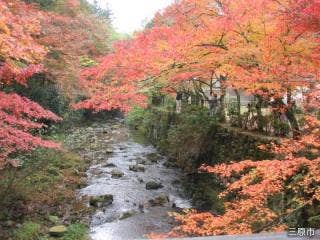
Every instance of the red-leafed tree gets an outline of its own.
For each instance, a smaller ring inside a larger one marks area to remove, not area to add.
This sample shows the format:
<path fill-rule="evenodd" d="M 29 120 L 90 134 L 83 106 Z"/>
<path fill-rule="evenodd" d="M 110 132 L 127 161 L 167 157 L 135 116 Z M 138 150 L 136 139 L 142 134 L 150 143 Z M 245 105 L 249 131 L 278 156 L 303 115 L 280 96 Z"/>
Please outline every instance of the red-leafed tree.
<path fill-rule="evenodd" d="M 40 129 L 45 126 L 41 121 L 45 119 L 47 120 L 56 121 L 61 120 L 51 112 L 45 110 L 38 104 L 16 94 L 8 94 L 0 92 L 0 150 L 0 169 L 8 162 L 15 166 L 19 163 L 11 159 L 9 159 L 11 155 L 17 152 L 23 152 L 30 151 L 37 147 L 54 148 L 58 148 L 60 145 L 50 141 L 43 140 L 42 138 L 32 135 L 31 132 L 36 129 Z"/>
<path fill-rule="evenodd" d="M 168 233 L 162 234 L 151 233 L 148 237 L 157 239 L 170 237 L 197 236 L 206 236 L 230 234 L 248 234 L 264 231 L 283 231 L 287 230 L 292 220 L 300 217 L 302 213 L 304 223 L 308 226 L 317 227 L 317 223 L 313 222 L 315 215 L 319 214 L 318 209 L 320 202 L 320 167 L 320 121 L 313 115 L 305 114 L 305 124 L 299 137 L 292 139 L 282 139 L 280 143 L 275 143 L 259 146 L 263 150 L 275 153 L 276 159 L 258 161 L 246 160 L 209 166 L 204 165 L 199 168 L 201 173 L 210 173 L 219 176 L 226 189 L 219 196 L 224 202 L 225 212 L 219 216 L 209 212 L 198 212 L 194 210 L 189 210 L 182 214 L 175 213 L 171 214 L 179 224 Z M 319 103 L 312 92 L 308 98 L 313 99 L 304 105 L 306 113 L 310 107 L 319 109 Z"/>
<path fill-rule="evenodd" d="M 235 25 L 234 30 L 238 32 L 234 39 L 236 45 L 228 44 L 229 50 L 225 54 L 231 54 L 228 68 L 229 82 L 233 87 L 245 89 L 268 100 L 271 97 L 280 98 L 290 90 L 300 86 L 309 88 L 303 108 L 305 124 L 300 128 L 300 135 L 292 139 L 283 139 L 280 144 L 271 144 L 260 148 L 276 153 L 277 159 L 258 161 L 246 160 L 235 163 L 223 164 L 212 166 L 202 166 L 199 170 L 220 176 L 222 181 L 225 185 L 225 190 L 219 195 L 225 202 L 225 213 L 220 215 L 190 211 L 185 214 L 173 214 L 175 219 L 181 224 L 167 234 L 151 234 L 150 237 L 204 236 L 211 235 L 252 233 L 263 231 L 282 231 L 288 228 L 288 219 L 298 216 L 303 211 L 306 223 L 315 227 L 311 221 L 313 214 L 318 215 L 317 209 L 320 203 L 319 195 L 320 171 L 319 165 L 320 161 L 320 121 L 314 117 L 312 111 L 319 108 L 319 34 L 319 1 L 232 1 L 229 6 L 226 1 L 220 1 L 225 4 L 224 12 L 231 15 Z M 277 109 L 286 112 L 287 109 Z"/>
<path fill-rule="evenodd" d="M 0 42 L 1 46 L 0 53 L 0 78 L 1 88 L 16 82 L 20 84 L 26 84 L 27 79 L 36 73 L 42 70 L 41 60 L 43 59 L 46 53 L 46 49 L 42 46 L 38 44 L 36 39 L 40 32 L 40 20 L 43 13 L 33 6 L 20 1 L 7 1 L 5 0 L 0 2 Z M 44 140 L 39 137 L 33 136 L 31 132 L 44 126 L 40 120 L 46 120 L 57 121 L 61 119 L 50 112 L 45 110 L 38 104 L 16 94 L 10 94 L 0 91 L 0 169 L 10 163 L 14 166 L 17 166 L 17 161 L 13 160 L 15 153 L 32 150 L 37 147 L 57 148 L 60 146 L 53 142 Z"/>
<path fill-rule="evenodd" d="M 277 106 L 271 100 L 282 97 L 299 87 L 310 87 L 319 73 L 316 58 L 318 52 L 314 50 L 318 46 L 317 37 L 307 31 L 302 32 L 293 31 L 296 25 L 289 16 L 288 11 L 298 7 L 291 1 L 278 2 L 265 0 L 257 1 L 202 1 L 186 0 L 177 2 L 155 17 L 153 21 L 153 26 L 136 35 L 133 39 L 115 45 L 114 52 L 101 60 L 101 64 L 84 72 L 84 80 L 89 88 L 95 84 L 108 86 L 112 89 L 123 84 L 129 84 L 136 94 L 144 86 L 148 87 L 159 83 L 166 89 L 171 88 L 176 89 L 187 86 L 191 87 L 193 91 L 201 91 L 203 86 L 213 88 L 214 82 L 220 82 L 221 90 L 220 96 L 224 96 L 226 88 L 242 89 L 261 98 L 279 112 L 283 111 L 284 103 Z M 290 118 L 293 105 L 289 100 L 287 114 L 292 125 L 296 125 L 296 120 Z M 94 87 L 95 91 L 91 91 L 90 96 L 98 95 L 103 92 Z M 306 13 L 315 8 L 305 8 Z M 91 105 L 97 107 L 98 101 Z M 303 27 L 303 19 L 299 25 Z"/>
<path fill-rule="evenodd" d="M 282 158 L 278 160 L 269 160 L 257 161 L 247 160 L 236 163 L 224 164 L 213 166 L 202 166 L 199 170 L 219 175 L 226 186 L 226 190 L 221 193 L 220 197 L 225 199 L 225 213 L 219 216 L 211 213 L 203 213 L 194 211 L 190 211 L 184 214 L 172 214 L 180 224 L 167 234 L 150 234 L 151 238 L 165 237 L 188 236 L 204 236 L 228 234 L 234 234 L 253 233 L 263 231 L 283 231 L 287 229 L 286 223 L 289 218 L 295 216 L 304 209 L 311 209 L 315 208 L 319 205 L 320 201 L 319 177 L 320 171 L 319 167 L 320 161 L 319 155 L 320 151 L 320 122 L 313 117 L 306 117 L 307 124 L 304 129 L 304 136 L 294 140 L 284 140 L 281 145 L 262 146 L 268 148 Z M 314 156 L 312 160 L 300 156 L 303 151 L 309 152 Z"/>
<path fill-rule="evenodd" d="M 90 60 L 94 63 L 92 59 L 106 53 L 109 47 L 109 23 L 107 19 L 100 18 L 91 10 L 90 5 L 78 0 L 68 0 L 59 2 L 59 7 L 53 8 L 54 11 L 46 12 L 45 16 L 41 18 L 41 34 L 38 41 L 48 49 L 48 54 L 44 60 L 44 64 L 47 70 L 46 74 L 47 78 L 57 84 L 63 95 L 67 96 L 70 100 L 74 100 L 81 92 L 79 85 L 80 72 L 83 67 L 83 61 Z"/>
<path fill-rule="evenodd" d="M 20 1 L 1 1 L 0 6 L 0 38 L 1 42 L 0 55 L 0 78 L 1 84 L 7 84 L 17 80 L 18 83 L 25 84 L 27 78 L 40 71 L 42 67 L 39 63 L 41 59 L 45 56 L 46 52 L 45 48 L 37 43 L 33 37 L 33 35 L 38 35 L 40 32 L 40 20 L 42 13 L 30 5 Z"/>

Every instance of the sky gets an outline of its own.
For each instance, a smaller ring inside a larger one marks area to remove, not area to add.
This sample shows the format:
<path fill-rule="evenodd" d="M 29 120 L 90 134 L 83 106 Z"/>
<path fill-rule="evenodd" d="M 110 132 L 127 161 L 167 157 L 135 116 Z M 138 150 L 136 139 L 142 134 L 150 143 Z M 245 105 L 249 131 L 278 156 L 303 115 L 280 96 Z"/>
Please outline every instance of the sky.
<path fill-rule="evenodd" d="M 108 6 L 112 13 L 113 24 L 116 30 L 121 33 L 126 33 L 131 34 L 136 30 L 140 30 L 148 21 L 152 19 L 155 13 L 159 10 L 163 9 L 167 6 L 171 4 L 175 0 L 97 0 L 99 4 L 103 7 Z M 88 0 L 91 2 L 94 0 Z"/>

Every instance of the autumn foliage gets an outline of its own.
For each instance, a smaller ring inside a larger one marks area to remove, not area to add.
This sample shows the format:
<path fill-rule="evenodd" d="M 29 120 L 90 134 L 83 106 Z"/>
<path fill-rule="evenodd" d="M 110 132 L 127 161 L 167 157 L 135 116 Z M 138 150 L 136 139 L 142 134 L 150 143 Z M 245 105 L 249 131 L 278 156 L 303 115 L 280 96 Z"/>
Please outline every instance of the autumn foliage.
<path fill-rule="evenodd" d="M 286 219 L 301 209 L 318 205 L 320 201 L 320 192 L 318 186 L 320 182 L 319 176 L 320 172 L 319 166 L 320 162 L 320 157 L 311 160 L 304 157 L 299 157 L 299 153 L 303 151 L 311 151 L 315 156 L 319 156 L 320 146 L 320 122 L 313 118 L 308 118 L 308 123 L 305 131 L 311 134 L 296 140 L 285 140 L 280 147 L 272 144 L 271 149 L 279 156 L 283 156 L 278 160 L 269 160 L 257 161 L 247 160 L 236 163 L 224 164 L 213 166 L 202 166 L 199 170 L 219 175 L 221 179 L 226 185 L 226 190 L 221 193 L 220 197 L 226 199 L 225 206 L 225 213 L 220 216 L 216 216 L 210 213 L 202 213 L 190 212 L 185 215 L 175 215 L 176 219 L 182 224 L 171 231 L 170 236 L 183 235 L 190 236 L 252 233 L 263 231 L 282 231 L 287 230 Z M 292 200 L 282 205 L 280 201 L 276 202 L 274 206 L 270 206 L 270 200 L 276 196 L 281 196 L 283 201 L 285 201 L 285 194 L 295 196 Z"/>
<path fill-rule="evenodd" d="M 81 93 L 79 83 L 80 73 L 83 67 L 81 63 L 81 59 L 91 59 L 96 58 L 102 54 L 106 54 L 109 47 L 108 37 L 109 35 L 108 29 L 109 25 L 104 19 L 100 19 L 92 13 L 89 6 L 78 0 L 66 0 L 59 3 L 57 7 L 53 9 L 55 11 L 47 12 L 41 19 L 41 33 L 38 40 L 40 44 L 44 46 L 48 49 L 48 53 L 44 61 L 44 65 L 46 68 L 46 74 L 47 78 L 56 83 L 63 94 L 72 101 Z"/>
<path fill-rule="evenodd" d="M 293 91 L 297 87 L 309 87 L 314 86 L 314 79 L 319 76 L 319 40 L 315 33 L 318 22 L 317 1 L 274 1 L 270 0 L 252 1 L 194 1 L 190 0 L 174 3 L 162 13 L 157 14 L 152 23 L 152 27 L 140 32 L 132 39 L 115 44 L 113 52 L 100 60 L 100 64 L 83 72 L 82 78 L 89 91 L 89 96 L 94 96 L 91 108 L 96 110 L 105 108 L 98 105 L 108 101 L 114 102 L 118 99 L 110 99 L 110 95 L 98 99 L 98 95 L 103 95 L 105 87 L 112 91 L 119 86 L 127 85 L 126 91 L 120 91 L 129 102 L 137 94 L 137 100 L 141 100 L 141 91 L 158 83 L 164 90 L 171 89 L 178 89 L 186 86 L 194 90 L 204 85 L 212 88 L 213 82 L 219 82 L 223 89 L 227 88 L 242 89 L 249 93 L 263 97 L 264 101 L 271 105 L 272 99 L 281 98 L 285 93 Z M 138 102 L 133 100 L 125 109 Z M 283 112 L 283 106 L 273 106 Z M 116 105 L 110 108 L 120 107 Z"/>
<path fill-rule="evenodd" d="M 27 78 L 31 76 L 35 73 L 41 71 L 42 67 L 41 62 L 46 53 L 46 49 L 35 41 L 34 36 L 40 35 L 40 18 L 42 13 L 40 12 L 33 6 L 20 1 L 1 1 L 0 6 L 0 35 L 1 45 L 0 54 L 1 58 L 0 71 L 0 78 L 1 84 L 8 84 L 14 81 L 25 84 Z"/>
<path fill-rule="evenodd" d="M 114 109 L 129 110 L 132 105 L 144 105 L 143 91 L 155 85 L 160 86 L 164 92 L 187 88 L 196 91 L 203 86 L 212 87 L 214 82 L 220 82 L 221 93 L 223 97 L 227 88 L 243 90 L 259 99 L 265 105 L 272 109 L 273 114 L 285 114 L 294 130 L 294 139 L 283 140 L 281 144 L 275 144 L 268 146 L 261 146 L 264 150 L 275 152 L 277 160 L 254 161 L 250 160 L 214 166 L 203 166 L 200 170 L 219 175 L 226 186 L 226 190 L 220 194 L 225 200 L 225 214 L 218 216 L 208 213 L 199 213 L 192 211 L 185 214 L 176 214 L 175 218 L 182 224 L 165 236 L 191 236 L 248 233 L 270 230 L 277 231 L 286 229 L 285 219 L 302 208 L 319 204 L 319 144 L 319 122 L 314 116 L 314 110 L 319 108 L 319 69 L 320 64 L 319 37 L 320 2 L 316 0 L 283 1 L 265 0 L 218 1 L 204 0 L 183 0 L 174 3 L 154 18 L 150 28 L 136 34 L 132 39 L 115 44 L 113 52 L 100 60 L 100 65 L 85 70 L 82 75 L 82 80 L 87 88 L 89 99 L 77 105 L 78 108 L 86 108 L 98 111 Z M 304 125 L 299 125 L 292 114 L 295 104 L 291 96 L 296 89 L 304 89 Z M 271 199 L 284 193 L 289 193 L 295 197 L 292 203 L 287 205 L 280 211 L 272 208 L 268 204 Z M 283 104 L 282 99 L 287 96 L 287 104 Z M 307 153 L 312 153 L 313 158 L 307 158 Z"/>
<path fill-rule="evenodd" d="M 3 167 L 5 160 L 12 154 L 18 152 L 24 152 L 32 150 L 37 147 L 55 148 L 59 148 L 59 144 L 44 140 L 36 136 L 34 136 L 29 132 L 35 129 L 40 129 L 46 125 L 40 122 L 44 119 L 54 121 L 61 120 L 51 112 L 45 110 L 36 103 L 29 100 L 16 94 L 7 94 L 0 91 L 0 120 L 1 118 L 0 127 L 1 131 L 0 132 L 1 159 L 0 166 Z M 18 163 L 13 160 L 8 160 L 13 166 L 17 166 Z"/>
<path fill-rule="evenodd" d="M 181 224 L 165 235 L 150 234 L 151 237 L 164 237 L 233 234 L 283 230 L 287 228 L 286 219 L 305 207 L 319 206 L 320 200 L 320 157 L 320 122 L 314 115 L 320 106 L 320 34 L 320 0 L 186 0 L 176 1 L 162 12 L 158 13 L 145 30 L 135 33 L 134 38 L 116 42 L 111 52 L 102 57 L 108 50 L 107 32 L 101 19 L 89 14 L 80 0 L 62 0 L 53 11 L 43 11 L 36 5 L 20 0 L 0 0 L 0 169 L 10 164 L 15 167 L 20 164 L 16 159 L 17 154 L 30 151 L 38 147 L 59 148 L 58 144 L 43 139 L 35 134 L 45 126 L 44 122 L 55 122 L 62 119 L 34 102 L 14 93 L 9 93 L 4 89 L 14 84 L 27 85 L 29 78 L 38 73 L 44 73 L 47 78 L 55 83 L 72 101 L 85 92 L 86 99 L 73 105 L 74 109 L 88 109 L 96 112 L 116 109 L 127 113 L 135 105 L 145 107 L 147 100 L 146 92 L 156 87 L 163 93 L 171 94 L 182 89 L 206 97 L 203 88 L 212 89 L 219 84 L 220 114 L 224 114 L 224 101 L 227 89 L 244 91 L 258 99 L 257 110 L 261 112 L 262 105 L 270 109 L 272 117 L 286 116 L 293 130 L 292 138 L 282 139 L 281 143 L 259 146 L 263 150 L 273 152 L 277 158 L 260 161 L 247 160 L 211 166 L 202 166 L 199 171 L 215 174 L 220 177 L 226 188 L 219 196 L 225 201 L 225 213 L 221 215 L 192 211 L 173 216 Z M 292 96 L 297 89 L 303 92 L 304 98 L 301 107 L 303 123 L 299 123 L 294 113 L 296 104 Z M 278 204 L 281 198 L 281 209 L 274 206 Z M 258 130 L 264 130 L 258 123 Z M 286 104 L 282 101 L 286 96 Z"/>
<path fill-rule="evenodd" d="M 29 77 L 43 70 L 41 63 L 46 53 L 46 48 L 37 43 L 37 37 L 40 33 L 41 26 L 40 21 L 43 13 L 39 11 L 36 7 L 25 3 L 21 1 L 1 1 L 0 6 L 0 42 L 1 46 L 0 53 L 0 79 L 1 87 L 7 86 L 15 82 L 21 84 L 25 85 Z M 32 150 L 37 147 L 57 148 L 60 146 L 53 142 L 44 140 L 39 137 L 33 136 L 32 132 L 36 129 L 40 129 L 45 126 L 41 120 L 57 121 L 61 119 L 55 115 L 44 109 L 38 104 L 11 92 L 10 94 L 0 91 L 0 169 L 4 167 L 9 163 L 14 166 L 18 166 L 19 163 L 14 159 L 14 154 L 18 152 L 23 152 Z"/>

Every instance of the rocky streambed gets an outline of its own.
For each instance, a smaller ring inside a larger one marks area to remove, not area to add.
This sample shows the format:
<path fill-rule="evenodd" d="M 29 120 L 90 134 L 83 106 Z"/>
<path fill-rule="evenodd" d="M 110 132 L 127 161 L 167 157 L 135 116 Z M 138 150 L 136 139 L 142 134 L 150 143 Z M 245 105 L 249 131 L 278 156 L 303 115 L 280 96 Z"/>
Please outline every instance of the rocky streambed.
<path fill-rule="evenodd" d="M 160 155 L 155 148 L 150 145 L 138 143 L 120 118 L 103 123 L 96 123 L 86 127 L 78 128 L 70 133 L 69 137 L 74 150 L 81 154 L 83 158 L 91 162 L 91 166 L 87 172 L 88 181 L 87 186 L 80 190 L 79 197 L 87 199 L 88 205 L 96 211 L 91 218 L 90 234 L 93 240 L 106 240 L 139 239 L 144 238 L 146 234 L 153 232 L 166 232 L 172 228 L 173 222 L 168 213 L 184 208 L 190 208 L 190 202 L 184 195 L 181 184 L 182 174 L 178 169 L 167 167 L 165 156 Z"/>

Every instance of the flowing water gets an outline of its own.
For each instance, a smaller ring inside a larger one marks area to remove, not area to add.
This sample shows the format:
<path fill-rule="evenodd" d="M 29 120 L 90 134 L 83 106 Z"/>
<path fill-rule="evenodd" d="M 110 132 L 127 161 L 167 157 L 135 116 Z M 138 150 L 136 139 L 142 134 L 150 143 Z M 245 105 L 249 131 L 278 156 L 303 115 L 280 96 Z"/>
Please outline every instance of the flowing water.
<path fill-rule="evenodd" d="M 138 143 L 122 122 L 111 120 L 103 124 L 94 124 L 89 127 L 83 127 L 72 132 L 69 137 L 74 140 L 74 149 L 78 151 L 83 157 L 90 160 L 93 163 L 87 172 L 88 178 L 88 186 L 82 189 L 79 194 L 81 196 L 99 196 L 107 194 L 113 195 L 113 202 L 111 205 L 97 209 L 91 219 L 91 236 L 93 240 L 106 240 L 139 239 L 144 238 L 146 234 L 153 232 L 167 232 L 173 225 L 173 220 L 168 216 L 168 212 L 172 212 L 178 209 L 191 207 L 188 199 L 184 196 L 181 185 L 182 174 L 178 169 L 165 167 L 166 158 L 158 154 L 156 149 L 149 144 Z M 152 206 L 149 201 L 160 196 L 164 196 L 170 201 L 158 206 Z M 154 181 L 161 184 L 163 187 L 156 190 L 146 190 L 146 184 L 149 181 Z M 144 170 L 140 172 L 131 171 L 128 167 L 139 163 Z M 111 172 L 115 170 L 118 172 L 123 172 L 123 176 L 119 178 L 113 178 Z"/>

